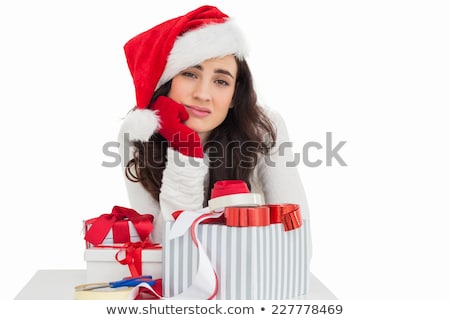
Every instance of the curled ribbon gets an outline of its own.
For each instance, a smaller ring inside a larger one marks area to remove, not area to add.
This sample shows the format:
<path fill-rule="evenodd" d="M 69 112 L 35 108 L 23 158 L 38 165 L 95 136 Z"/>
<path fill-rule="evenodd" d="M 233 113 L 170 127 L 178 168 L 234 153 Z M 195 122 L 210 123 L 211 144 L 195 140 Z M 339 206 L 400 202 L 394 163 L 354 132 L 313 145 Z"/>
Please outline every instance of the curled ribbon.
<path fill-rule="evenodd" d="M 198 251 L 198 261 L 197 272 L 192 282 L 191 286 L 181 293 L 172 297 L 164 297 L 164 299 L 170 299 L 174 300 L 179 299 L 189 299 L 210 300 L 215 298 L 217 294 L 219 285 L 218 281 L 218 277 L 213 267 L 205 249 L 198 239 L 197 234 L 197 226 L 205 220 L 216 219 L 223 215 L 223 211 L 211 212 L 208 207 L 195 211 L 186 211 L 178 212 L 177 217 L 168 235 L 169 240 L 182 236 L 188 231 L 194 244 Z"/>
<path fill-rule="evenodd" d="M 130 241 L 128 221 L 132 222 L 141 240 L 143 241 L 148 238 L 153 228 L 153 216 L 150 214 L 139 214 L 134 210 L 129 208 L 114 206 L 110 214 L 103 214 L 96 218 L 85 221 L 85 226 L 92 224 L 86 232 L 84 239 L 88 242 L 97 245 L 101 244 L 111 229 L 113 230 L 113 239 L 114 243 L 125 243 Z"/>
<path fill-rule="evenodd" d="M 169 240 L 182 236 L 189 230 L 193 242 L 198 251 L 198 263 L 197 272 L 190 287 L 180 294 L 170 297 L 166 297 L 162 296 L 162 288 L 154 288 L 145 283 L 137 285 L 130 293 L 129 298 L 134 300 L 149 299 L 180 300 L 194 299 L 203 300 L 209 300 L 214 299 L 218 291 L 218 277 L 210 261 L 205 249 L 198 239 L 196 230 L 198 225 L 204 221 L 210 219 L 217 219 L 223 215 L 223 211 L 219 212 L 210 212 L 209 207 L 194 211 L 177 211 L 172 214 L 176 219 L 167 236 Z"/>
<path fill-rule="evenodd" d="M 285 203 L 287 204 L 270 204 L 266 205 L 270 208 L 270 223 L 282 223 L 285 231 L 293 230 L 302 226 L 302 221 L 300 209 L 298 204 Z"/>

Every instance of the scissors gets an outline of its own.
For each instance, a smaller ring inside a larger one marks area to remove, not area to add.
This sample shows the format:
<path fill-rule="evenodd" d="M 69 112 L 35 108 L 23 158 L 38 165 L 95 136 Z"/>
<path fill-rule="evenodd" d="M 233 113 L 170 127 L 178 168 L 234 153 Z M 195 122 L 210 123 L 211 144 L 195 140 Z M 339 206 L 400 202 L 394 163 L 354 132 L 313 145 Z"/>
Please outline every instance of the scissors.
<path fill-rule="evenodd" d="M 107 283 L 93 283 L 88 285 L 81 288 L 82 291 L 86 291 L 98 289 L 103 288 L 109 288 L 130 287 L 134 287 L 142 283 L 146 283 L 151 286 L 152 286 L 157 282 L 151 278 L 153 277 L 148 275 L 147 275 L 145 276 L 133 277 L 125 278 L 121 280 Z"/>

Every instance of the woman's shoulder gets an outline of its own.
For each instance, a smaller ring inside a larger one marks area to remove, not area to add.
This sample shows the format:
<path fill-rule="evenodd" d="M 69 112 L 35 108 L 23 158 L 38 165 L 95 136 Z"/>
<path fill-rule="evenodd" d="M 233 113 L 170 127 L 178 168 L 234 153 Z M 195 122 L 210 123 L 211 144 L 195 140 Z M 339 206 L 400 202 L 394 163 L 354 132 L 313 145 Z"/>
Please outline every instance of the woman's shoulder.
<path fill-rule="evenodd" d="M 285 126 L 285 122 L 283 117 L 281 113 L 277 110 L 266 105 L 262 105 L 261 108 L 263 112 L 272 123 L 277 130 L 280 129 L 284 130 Z"/>
<path fill-rule="evenodd" d="M 261 108 L 263 112 L 268 118 L 274 122 L 280 122 L 278 121 L 284 122 L 282 114 L 276 109 L 271 107 L 267 105 L 261 105 Z"/>
<path fill-rule="evenodd" d="M 288 141 L 289 139 L 288 129 L 287 128 L 286 123 L 282 114 L 277 110 L 266 105 L 260 107 L 262 108 L 262 109 L 265 114 L 272 124 L 276 133 L 276 139 L 278 142 L 283 141 Z"/>

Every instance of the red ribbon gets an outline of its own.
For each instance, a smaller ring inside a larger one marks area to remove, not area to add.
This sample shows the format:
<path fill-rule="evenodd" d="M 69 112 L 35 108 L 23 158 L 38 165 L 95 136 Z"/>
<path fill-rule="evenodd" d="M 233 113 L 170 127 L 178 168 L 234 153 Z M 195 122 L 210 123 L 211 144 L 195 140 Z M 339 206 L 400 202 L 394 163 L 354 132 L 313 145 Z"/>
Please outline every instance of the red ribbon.
<path fill-rule="evenodd" d="M 298 204 L 285 203 L 287 204 L 270 204 L 266 205 L 270 208 L 270 219 L 271 223 L 282 223 L 285 231 L 293 230 L 302 226 L 302 221 L 300 209 Z"/>
<path fill-rule="evenodd" d="M 116 261 L 123 265 L 128 265 L 130 273 L 130 277 L 135 277 L 142 276 L 142 249 L 161 249 L 161 245 L 152 243 L 148 238 L 144 241 L 138 242 L 129 242 L 118 245 L 99 245 L 95 248 L 114 249 L 120 249 L 116 252 L 115 257 Z M 125 254 L 122 260 L 119 256 L 120 254 Z"/>
<path fill-rule="evenodd" d="M 270 212 L 269 207 L 265 206 L 258 206 L 254 207 L 229 207 L 225 208 L 225 213 L 226 225 L 236 227 L 259 226 L 266 226 L 270 224 Z"/>
<path fill-rule="evenodd" d="M 88 242 L 97 245 L 101 244 L 110 230 L 113 229 L 113 243 L 125 243 L 130 241 L 129 227 L 128 222 L 132 222 L 142 242 L 147 239 L 153 229 L 153 216 L 150 214 L 139 214 L 134 210 L 129 208 L 114 206 L 110 214 L 103 214 L 96 218 L 90 219 L 85 222 L 85 226 L 92 224 L 86 232 L 84 239 Z"/>
<path fill-rule="evenodd" d="M 148 240 L 141 242 L 129 242 L 123 245 L 117 253 L 116 252 L 115 258 L 120 264 L 124 265 L 128 265 L 130 271 L 131 277 L 135 277 L 142 276 L 142 250 L 147 249 L 154 248 L 152 249 L 160 248 L 160 246 L 154 244 Z M 120 255 L 124 253 L 126 255 L 120 260 Z"/>
<path fill-rule="evenodd" d="M 300 207 L 298 204 L 288 203 L 282 204 L 271 204 L 260 206 L 238 207 L 226 207 L 223 215 L 218 218 L 206 219 L 200 223 L 224 224 L 224 222 L 227 226 L 234 227 L 265 226 L 272 224 L 282 223 L 285 231 L 293 230 L 302 227 L 302 221 Z M 175 220 L 184 210 L 179 210 L 171 213 Z"/>
<path fill-rule="evenodd" d="M 302 226 L 302 222 L 299 205 L 295 204 L 268 204 L 270 205 L 251 207 L 227 207 L 224 214 L 226 221 L 226 225 L 233 227 L 264 226 L 277 223 L 282 223 L 285 231 L 293 230 Z"/>
<path fill-rule="evenodd" d="M 201 222 L 201 224 L 225 224 L 226 220 L 224 215 L 219 216 L 221 217 L 216 218 L 212 218 L 206 219 Z M 176 220 L 180 214 L 184 212 L 184 210 L 177 210 L 172 213 L 172 217 Z"/>
<path fill-rule="evenodd" d="M 163 294 L 162 283 L 162 279 L 155 279 L 155 284 L 149 288 L 152 288 L 150 289 L 149 289 L 143 286 L 138 286 L 137 288 L 137 292 L 133 300 L 158 300 L 162 299 Z"/>

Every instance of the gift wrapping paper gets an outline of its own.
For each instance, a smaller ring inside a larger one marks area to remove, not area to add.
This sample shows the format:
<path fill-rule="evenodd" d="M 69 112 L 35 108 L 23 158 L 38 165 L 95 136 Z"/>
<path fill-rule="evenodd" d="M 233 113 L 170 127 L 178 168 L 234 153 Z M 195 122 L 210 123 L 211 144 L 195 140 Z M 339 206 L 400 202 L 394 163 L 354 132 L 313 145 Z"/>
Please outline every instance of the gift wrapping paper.
<path fill-rule="evenodd" d="M 305 219 L 301 227 L 290 231 L 285 231 L 282 223 L 253 227 L 232 227 L 216 224 L 200 224 L 197 228 L 197 236 L 204 248 L 218 277 L 219 285 L 216 299 L 288 299 L 307 294 L 309 289 L 310 258 L 311 254 L 310 233 L 309 221 Z M 163 236 L 163 249 L 162 253 L 163 265 L 162 275 L 163 279 L 163 293 L 165 297 L 170 297 L 181 293 L 189 287 L 197 271 L 198 257 L 198 252 L 193 243 L 189 231 L 182 236 L 168 241 L 168 236 Z M 164 226 L 164 235 L 168 234 L 174 222 L 166 222 Z"/>

